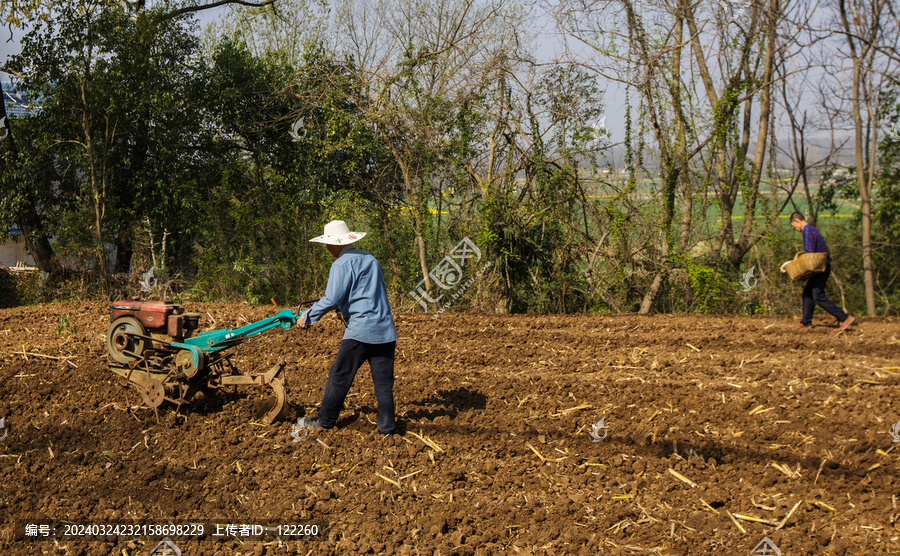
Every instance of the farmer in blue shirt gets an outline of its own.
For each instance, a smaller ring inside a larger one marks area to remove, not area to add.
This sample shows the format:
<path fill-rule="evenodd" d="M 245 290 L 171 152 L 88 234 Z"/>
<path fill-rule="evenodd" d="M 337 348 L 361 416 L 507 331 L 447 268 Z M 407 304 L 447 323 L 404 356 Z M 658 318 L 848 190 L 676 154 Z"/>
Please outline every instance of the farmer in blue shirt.
<path fill-rule="evenodd" d="M 395 432 L 395 415 L 393 393 L 395 352 L 397 335 L 386 291 L 382 268 L 372 254 L 351 247 L 366 233 L 351 232 L 343 220 L 330 221 L 325 227 L 323 235 L 309 240 L 324 244 L 335 259 L 331 267 L 325 293 L 300 319 L 299 327 L 306 328 L 334 309 L 338 309 L 346 325 L 345 332 L 326 384 L 317 418 L 303 418 L 301 425 L 310 428 L 333 428 L 358 370 L 365 361 L 369 361 L 377 403 L 377 429 L 382 435 L 389 436 Z"/>
<path fill-rule="evenodd" d="M 837 319 L 840 323 L 839 331 L 845 331 L 855 319 L 846 313 L 828 298 L 825 292 L 826 284 L 831 272 L 831 257 L 825 240 L 819 231 L 805 220 L 801 212 L 793 212 L 790 218 L 790 224 L 797 231 L 802 233 L 804 245 L 804 252 L 809 253 L 826 253 L 827 257 L 825 271 L 809 278 L 802 294 L 802 318 L 799 324 L 794 325 L 795 328 L 812 328 L 812 318 L 816 303 Z"/>

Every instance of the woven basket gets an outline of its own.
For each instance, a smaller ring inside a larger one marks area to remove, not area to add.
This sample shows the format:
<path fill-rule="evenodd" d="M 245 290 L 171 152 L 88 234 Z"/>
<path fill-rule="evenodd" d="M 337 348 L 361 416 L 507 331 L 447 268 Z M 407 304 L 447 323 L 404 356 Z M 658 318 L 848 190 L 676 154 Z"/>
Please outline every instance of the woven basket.
<path fill-rule="evenodd" d="M 793 260 L 787 262 L 782 265 L 783 270 L 788 273 L 792 280 L 802 280 L 825 271 L 827 262 L 827 253 L 808 253 L 798 252 L 795 256 Z"/>

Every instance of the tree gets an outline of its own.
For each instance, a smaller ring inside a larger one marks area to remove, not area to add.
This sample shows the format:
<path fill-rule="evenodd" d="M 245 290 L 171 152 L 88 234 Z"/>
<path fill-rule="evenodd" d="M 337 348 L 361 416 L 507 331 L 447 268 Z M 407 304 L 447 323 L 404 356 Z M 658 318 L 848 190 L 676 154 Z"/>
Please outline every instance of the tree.
<path fill-rule="evenodd" d="M 786 115 L 789 124 L 787 141 L 783 142 L 774 133 L 772 140 L 774 149 L 773 162 L 776 167 L 788 167 L 783 162 L 779 164 L 775 158 L 779 153 L 788 160 L 793 170 L 789 184 L 779 187 L 793 205 L 794 209 L 803 213 L 809 222 L 816 226 L 819 212 L 826 207 L 827 177 L 821 175 L 829 170 L 848 140 L 838 140 L 833 120 L 821 108 L 820 100 L 824 94 L 815 83 L 821 78 L 822 62 L 815 59 L 823 45 L 821 41 L 810 40 L 811 44 L 804 48 L 784 49 L 779 51 L 779 61 L 776 66 L 778 96 L 775 109 Z M 816 158 L 810 155 L 810 148 L 824 149 L 826 153 Z M 820 138 L 824 133 L 829 141 L 825 146 Z M 798 199 L 801 195 L 803 204 Z"/>
<path fill-rule="evenodd" d="M 49 12 L 52 8 L 52 2 L 49 0 L 0 0 L 0 17 L 10 28 L 20 26 L 24 20 L 33 19 L 36 15 Z"/>
<path fill-rule="evenodd" d="M 179 150 L 182 158 L 198 120 L 192 111 L 186 114 L 183 107 L 192 76 L 186 60 L 197 44 L 182 21 L 161 26 L 150 11 L 135 18 L 128 17 L 118 6 L 110 8 L 101 3 L 61 8 L 54 20 L 38 23 L 22 40 L 23 51 L 10 62 L 26 78 L 22 85 L 40 103 L 40 110 L 22 122 L 33 138 L 28 155 L 21 160 L 22 170 L 31 166 L 30 174 L 44 177 L 39 186 L 45 211 L 66 213 L 68 218 L 54 219 L 54 233 L 59 243 L 70 237 L 70 250 L 86 240 L 75 229 L 91 229 L 91 249 L 95 256 L 95 267 L 104 277 L 108 268 L 106 244 L 115 243 L 119 246 L 117 269 L 128 270 L 135 222 L 169 218 L 170 223 L 181 214 L 184 187 L 179 182 Z M 34 148 L 52 154 L 49 165 L 33 168 L 34 162 L 47 162 Z"/>
<path fill-rule="evenodd" d="M 894 71 L 897 49 L 900 44 L 900 35 L 895 14 L 888 0 L 836 0 L 836 15 L 840 25 L 839 29 L 846 46 L 839 54 L 852 65 L 849 96 L 850 108 L 852 116 L 854 137 L 855 172 L 860 196 L 862 225 L 861 238 L 863 273 L 868 316 L 876 316 L 875 287 L 872 254 L 872 192 L 875 181 L 878 138 L 878 131 L 884 116 L 881 112 L 880 94 Z"/>
<path fill-rule="evenodd" d="M 505 173 L 501 184 L 494 184 L 483 201 L 483 225 L 494 240 L 492 245 L 505 256 L 499 261 L 504 277 L 502 289 L 511 311 L 567 311 L 580 310 L 590 302 L 593 293 L 586 291 L 586 282 L 591 275 L 583 270 L 585 252 L 604 241 L 596 238 L 595 230 L 601 228 L 596 208 L 587 198 L 598 189 L 587 184 L 596 182 L 593 177 L 584 177 L 587 161 L 605 147 L 605 137 L 598 123 L 603 112 L 602 94 L 595 76 L 576 65 L 559 64 L 550 66 L 538 75 L 534 87 L 518 91 L 517 101 L 510 90 L 504 97 L 511 110 L 500 112 L 509 115 L 504 121 L 506 138 L 513 145 L 503 161 Z"/>
<path fill-rule="evenodd" d="M 900 271 L 895 263 L 900 255 L 900 82 L 892 78 L 889 87 L 882 91 L 880 111 L 890 124 L 889 132 L 879 143 L 879 167 L 875 182 L 877 189 L 874 193 L 873 214 L 873 253 L 874 281 L 881 295 L 885 314 L 897 314 L 900 303 Z"/>
<path fill-rule="evenodd" d="M 338 6 L 341 42 L 335 48 L 348 54 L 358 69 L 366 97 L 360 104 L 391 153 L 402 177 L 420 267 L 427 289 L 431 289 L 426 238 L 430 198 L 445 178 L 440 169 L 454 164 L 453 145 L 465 125 L 459 126 L 466 109 L 490 83 L 501 60 L 508 55 L 515 40 L 515 6 L 508 0 L 494 0 L 480 4 L 472 0 L 442 0 L 435 2 L 408 0 L 399 3 L 357 2 L 349 0 Z"/>
<path fill-rule="evenodd" d="M 49 236 L 44 227 L 44 221 L 40 213 L 33 185 L 34 175 L 27 171 L 24 163 L 27 159 L 27 155 L 23 155 L 12 126 L 6 112 L 5 101 L 0 94 L 0 121 L 4 124 L 0 129 L 0 185 L 4 194 L 0 200 L 3 214 L 11 217 L 12 221 L 5 221 L 6 227 L 15 222 L 22 229 L 28 251 L 32 254 L 39 269 L 49 274 L 55 274 L 57 269 L 54 252 L 49 240 Z M 20 72 L 6 68 L 0 68 L 2 72 L 21 78 Z"/>
<path fill-rule="evenodd" d="M 649 128 L 659 166 L 661 216 L 657 263 L 639 311 L 649 312 L 668 275 L 685 260 L 696 234 L 695 222 L 705 222 L 710 206 L 695 206 L 695 175 L 715 192 L 718 229 L 712 232 L 711 252 L 726 268 L 737 268 L 748 251 L 764 236 L 766 228 L 755 217 L 760 213 L 771 214 L 761 193 L 770 138 L 777 51 L 785 47 L 776 40 L 784 23 L 785 7 L 779 0 L 748 4 L 749 10 L 703 12 L 702 5 L 681 0 L 644 9 L 630 0 L 597 0 L 585 3 L 563 0 L 547 3 L 568 43 L 568 57 L 613 82 L 619 82 L 639 95 L 640 125 Z M 740 204 L 745 215 L 737 231 L 731 219 Z M 645 135 L 636 132 L 629 138 L 640 146 Z"/>
<path fill-rule="evenodd" d="M 305 64 L 304 57 L 319 44 L 327 40 L 327 30 L 328 4 L 323 0 L 279 0 L 277 4 L 253 7 L 237 4 L 232 5 L 220 22 L 209 27 L 207 33 L 213 42 L 218 42 L 219 38 L 224 35 L 243 43 L 254 56 L 261 58 L 270 53 L 276 53 L 296 68 Z"/>
<path fill-rule="evenodd" d="M 91 0 L 75 3 L 56 3 L 43 0 L 0 0 L 0 17 L 11 27 L 22 27 L 26 21 L 35 24 L 52 21 L 75 9 L 81 14 L 112 13 L 123 8 L 138 13 L 146 12 L 146 0 L 121 0 Z M 40 209 L 31 191 L 25 191 L 18 199 L 13 209 L 16 214 L 16 221 L 21 228 L 28 248 L 33 255 L 40 269 L 49 273 L 55 273 L 56 264 L 53 260 L 54 252 L 50 244 Z M 253 7 L 275 6 L 278 0 L 261 0 L 257 2 L 245 0 L 218 0 L 213 2 L 199 3 L 188 1 L 152 11 L 157 29 L 161 29 L 167 21 L 176 20 L 186 15 L 209 9 L 231 4 Z M 29 176 L 22 168 L 13 168 L 14 155 L 17 151 L 15 144 L 12 140 L 4 149 L 0 149 L 1 164 L 8 181 L 15 175 Z M 95 196 L 94 207 L 95 215 L 101 215 L 104 209 L 99 193 L 103 186 L 98 180 L 97 168 L 91 163 L 92 179 L 99 194 Z M 0 121 L 6 122 L 8 136 L 11 140 L 14 133 L 13 126 L 5 117 L 5 107 L 0 107 Z M 84 138 L 86 149 L 93 151 L 94 139 L 88 130 Z M 95 232 L 102 219 L 95 216 L 94 223 Z M 10 74 L 9 68 L 0 67 L 0 71 Z M 18 77 L 24 79 L 32 77 L 19 73 Z M 99 259 L 104 259 L 101 249 L 98 253 Z M 102 183 L 102 171 L 98 177 Z M 117 268 L 121 269 L 122 265 L 117 263 Z"/>

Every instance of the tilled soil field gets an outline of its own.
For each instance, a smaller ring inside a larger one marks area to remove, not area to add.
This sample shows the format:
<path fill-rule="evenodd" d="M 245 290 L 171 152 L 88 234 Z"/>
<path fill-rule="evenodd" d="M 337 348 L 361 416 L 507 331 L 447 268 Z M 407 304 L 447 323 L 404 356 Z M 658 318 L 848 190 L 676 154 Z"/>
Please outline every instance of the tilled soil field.
<path fill-rule="evenodd" d="M 315 412 L 343 328 L 332 316 L 308 330 L 275 331 L 236 348 L 232 360 L 241 371 L 264 371 L 284 357 L 293 416 L 268 427 L 253 421 L 254 411 L 269 392 L 245 388 L 196 399 L 187 407 L 161 406 L 158 422 L 133 389 L 121 386 L 106 365 L 107 306 L 99 303 L 66 303 L 0 310 L 0 417 L 4 417 L 6 438 L 0 444 L 0 552 L 4 554 L 139 555 L 176 553 L 156 546 L 162 538 L 100 537 L 35 539 L 22 533 L 23 519 L 97 523 L 150 523 L 319 524 L 323 531 L 313 539 L 169 536 L 185 556 L 313 554 L 759 554 L 808 555 L 900 554 L 898 455 L 891 426 L 900 420 L 900 319 L 861 319 L 845 334 L 822 316 L 813 330 L 794 330 L 788 317 L 445 315 L 397 315 L 399 336 L 395 391 L 400 432 L 387 440 L 375 434 L 375 403 L 367 365 L 359 372 L 337 430 L 314 432 L 298 443 L 291 440 L 291 420 Z M 201 313 L 203 329 L 239 326 L 275 313 L 274 307 L 188 304 L 187 310 Z"/>

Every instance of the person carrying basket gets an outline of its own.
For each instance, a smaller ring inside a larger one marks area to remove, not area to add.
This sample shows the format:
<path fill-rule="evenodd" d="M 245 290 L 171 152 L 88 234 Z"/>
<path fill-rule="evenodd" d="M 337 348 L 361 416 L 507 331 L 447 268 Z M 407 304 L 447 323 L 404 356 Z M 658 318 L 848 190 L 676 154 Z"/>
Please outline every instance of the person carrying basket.
<path fill-rule="evenodd" d="M 831 257 L 825 239 L 817 229 L 806 221 L 802 213 L 795 212 L 790 215 L 790 225 L 797 231 L 802 233 L 805 253 L 826 253 L 826 259 L 825 270 L 809 277 L 802 293 L 802 315 L 801 322 L 794 325 L 794 328 L 812 328 L 812 319 L 816 303 L 839 321 L 839 332 L 846 330 L 855 320 L 853 316 L 849 315 L 828 298 L 825 291 L 827 281 L 831 272 Z M 781 271 L 786 272 L 783 264 Z"/>

